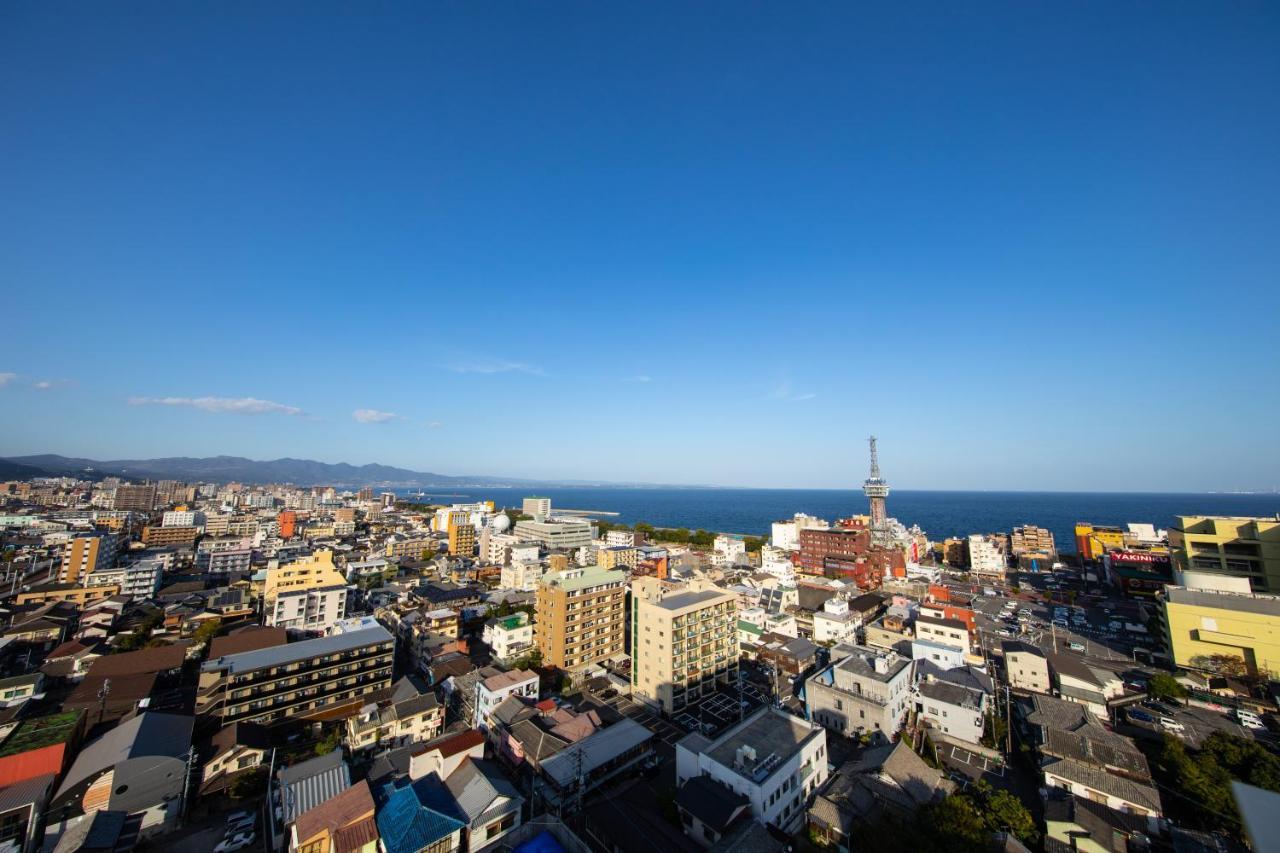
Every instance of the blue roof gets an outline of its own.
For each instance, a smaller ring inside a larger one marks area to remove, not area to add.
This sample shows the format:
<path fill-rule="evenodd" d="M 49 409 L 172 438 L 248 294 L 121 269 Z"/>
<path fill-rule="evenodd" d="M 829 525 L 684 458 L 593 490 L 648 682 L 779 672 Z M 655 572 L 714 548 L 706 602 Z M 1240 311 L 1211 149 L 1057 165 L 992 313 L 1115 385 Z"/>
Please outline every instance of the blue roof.
<path fill-rule="evenodd" d="M 414 853 L 463 828 L 463 822 L 423 805 L 413 786 L 397 787 L 389 783 L 383 787 L 383 803 L 376 816 L 378 830 L 387 853 Z"/>

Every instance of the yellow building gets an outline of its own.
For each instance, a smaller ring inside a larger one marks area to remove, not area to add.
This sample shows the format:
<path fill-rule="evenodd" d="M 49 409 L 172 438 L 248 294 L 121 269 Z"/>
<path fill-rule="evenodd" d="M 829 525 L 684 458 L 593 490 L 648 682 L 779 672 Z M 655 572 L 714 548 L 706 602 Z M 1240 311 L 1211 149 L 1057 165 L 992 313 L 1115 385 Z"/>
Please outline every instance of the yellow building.
<path fill-rule="evenodd" d="M 465 556 L 469 557 L 475 555 L 476 535 L 474 524 L 457 522 L 451 519 L 448 530 L 449 553 L 453 556 Z"/>
<path fill-rule="evenodd" d="M 638 561 L 638 548 L 624 546 L 601 548 L 597 554 L 597 564 L 606 569 L 635 569 Z"/>
<path fill-rule="evenodd" d="M 1176 572 L 1200 572 L 1247 579 L 1254 593 L 1280 592 L 1280 518 L 1177 516 L 1177 526 L 1169 530 L 1169 542 L 1173 557 L 1173 565 Z"/>
<path fill-rule="evenodd" d="M 1250 675 L 1265 673 L 1280 674 L 1280 596 L 1248 595 L 1192 589 L 1169 585 L 1165 590 L 1162 612 L 1167 646 L 1174 663 L 1181 667 L 1195 669 L 1216 669 L 1211 658 L 1228 656 L 1241 659 Z"/>
<path fill-rule="evenodd" d="M 332 551 L 319 550 L 311 555 L 281 566 L 272 566 L 267 569 L 262 593 L 266 612 L 270 613 L 279 597 L 309 590 L 320 590 L 338 587 L 345 589 L 347 585 L 346 576 L 334 566 Z"/>
<path fill-rule="evenodd" d="M 1077 551 L 1084 560 L 1100 560 L 1104 554 L 1114 549 L 1123 549 L 1125 545 L 1124 531 L 1118 527 L 1098 525 L 1082 522 L 1078 522 L 1075 527 L 1075 535 Z"/>

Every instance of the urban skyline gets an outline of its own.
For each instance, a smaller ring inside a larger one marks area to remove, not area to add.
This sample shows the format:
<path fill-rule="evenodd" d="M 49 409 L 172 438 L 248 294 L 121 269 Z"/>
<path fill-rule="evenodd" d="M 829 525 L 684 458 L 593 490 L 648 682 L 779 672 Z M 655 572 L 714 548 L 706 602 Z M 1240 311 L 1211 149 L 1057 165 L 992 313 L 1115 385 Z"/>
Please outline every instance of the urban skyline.
<path fill-rule="evenodd" d="M 715 9 L 505 9 L 483 17 L 458 7 L 399 8 L 353 21 L 331 6 L 299 19 L 285 11 L 155 7 L 132 14 L 41 5 L 6 9 L 0 35 L 11 84 L 0 88 L 12 131 L 0 139 L 7 186 L 0 203 L 8 317 L 0 374 L 0 455 L 58 452 L 95 458 L 232 455 L 305 458 L 523 478 L 839 488 L 861 481 L 860 436 L 878 434 L 897 488 L 1168 491 L 1270 490 L 1280 481 L 1280 449 L 1271 438 L 1280 385 L 1258 379 L 1280 360 L 1280 250 L 1273 239 L 1280 175 L 1277 151 L 1275 9 L 1243 7 L 1158 10 L 1083 4 L 1053 11 L 1003 3 L 976 11 L 875 9 L 735 10 L 731 28 Z"/>

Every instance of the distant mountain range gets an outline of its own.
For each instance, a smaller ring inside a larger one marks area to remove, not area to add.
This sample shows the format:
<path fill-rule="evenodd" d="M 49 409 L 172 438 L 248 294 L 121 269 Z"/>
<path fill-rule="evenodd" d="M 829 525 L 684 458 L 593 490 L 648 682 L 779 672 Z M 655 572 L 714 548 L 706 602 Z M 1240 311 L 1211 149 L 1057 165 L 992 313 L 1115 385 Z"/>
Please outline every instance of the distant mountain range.
<path fill-rule="evenodd" d="M 287 458 L 265 461 L 229 456 L 117 460 L 99 460 L 67 457 L 54 454 L 41 454 L 0 459 L 0 476 L 5 479 L 69 475 L 99 479 L 105 476 L 118 476 L 133 479 L 168 479 L 191 482 L 293 483 L 299 485 L 315 485 L 400 487 L 534 485 L 540 481 L 480 476 L 452 476 L 375 464 L 357 466 L 345 463 L 332 464 L 309 460 Z"/>
<path fill-rule="evenodd" d="M 42 476 L 73 476 L 96 480 L 110 475 L 133 480 L 175 480 L 189 482 L 291 483 L 296 485 L 369 486 L 392 488 L 609 485 L 614 486 L 653 486 L 657 484 L 599 482 L 578 480 L 549 481 L 485 476 L 453 476 L 374 464 L 359 466 L 343 463 L 334 464 L 291 458 L 261 461 L 229 456 L 117 460 L 97 460 L 48 454 L 0 458 L 0 479 L 23 479 Z"/>

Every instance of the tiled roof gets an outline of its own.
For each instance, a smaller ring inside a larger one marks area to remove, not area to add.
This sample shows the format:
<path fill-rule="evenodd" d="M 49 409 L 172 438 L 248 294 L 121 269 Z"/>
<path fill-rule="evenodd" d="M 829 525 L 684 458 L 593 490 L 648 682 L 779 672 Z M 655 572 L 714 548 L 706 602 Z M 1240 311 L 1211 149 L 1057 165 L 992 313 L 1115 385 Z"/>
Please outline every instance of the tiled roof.
<path fill-rule="evenodd" d="M 88 677 L 112 677 L 145 673 L 157 673 L 182 667 L 190 644 L 182 643 L 102 656 L 93 661 L 88 672 Z"/>
<path fill-rule="evenodd" d="M 1042 766 L 1046 774 L 1053 774 L 1093 790 L 1099 791 L 1158 813 L 1162 810 L 1158 792 L 1153 787 L 1135 782 L 1072 759 L 1058 759 Z"/>

